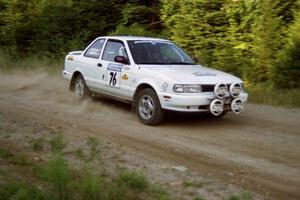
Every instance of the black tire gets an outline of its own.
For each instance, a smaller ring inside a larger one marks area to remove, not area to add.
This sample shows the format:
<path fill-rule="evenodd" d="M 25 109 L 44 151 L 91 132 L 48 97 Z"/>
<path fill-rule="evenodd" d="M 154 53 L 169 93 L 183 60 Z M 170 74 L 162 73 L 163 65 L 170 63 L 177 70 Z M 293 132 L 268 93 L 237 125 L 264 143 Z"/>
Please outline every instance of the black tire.
<path fill-rule="evenodd" d="M 76 95 L 77 96 L 81 99 L 83 99 L 89 96 L 90 96 L 89 90 L 82 75 L 78 75 L 75 79 L 72 87 L 74 92 Z"/>
<path fill-rule="evenodd" d="M 143 124 L 150 125 L 156 125 L 162 122 L 164 118 L 165 114 L 163 109 L 161 107 L 160 102 L 154 90 L 150 88 L 145 88 L 138 93 L 135 100 L 135 110 L 137 115 L 139 119 Z"/>

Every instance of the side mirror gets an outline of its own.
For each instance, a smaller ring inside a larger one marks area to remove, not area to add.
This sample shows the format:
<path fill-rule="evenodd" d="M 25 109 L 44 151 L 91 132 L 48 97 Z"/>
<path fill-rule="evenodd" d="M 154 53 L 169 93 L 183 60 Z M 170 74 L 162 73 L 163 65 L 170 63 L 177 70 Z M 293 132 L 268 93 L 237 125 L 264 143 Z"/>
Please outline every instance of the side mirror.
<path fill-rule="evenodd" d="M 129 64 L 128 59 L 126 57 L 122 56 L 116 56 L 114 59 L 115 62 L 125 64 Z"/>

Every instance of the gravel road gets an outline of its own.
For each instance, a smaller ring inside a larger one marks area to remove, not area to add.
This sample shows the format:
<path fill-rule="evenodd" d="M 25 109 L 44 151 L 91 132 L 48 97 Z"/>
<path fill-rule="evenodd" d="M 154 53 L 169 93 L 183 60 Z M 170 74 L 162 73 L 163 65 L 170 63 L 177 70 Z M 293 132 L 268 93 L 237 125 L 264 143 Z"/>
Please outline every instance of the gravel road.
<path fill-rule="evenodd" d="M 206 176 L 213 177 L 225 183 L 236 185 L 261 195 L 267 199 L 300 199 L 300 110 L 274 107 L 261 105 L 248 104 L 245 111 L 241 115 L 229 114 L 221 119 L 215 119 L 206 114 L 191 114 L 169 113 L 164 124 L 154 127 L 145 126 L 140 123 L 128 105 L 106 99 L 78 101 L 68 90 L 67 82 L 58 75 L 50 75 L 40 71 L 28 72 L 19 71 L 12 74 L 0 73 L 0 108 L 1 112 L 7 112 L 28 117 L 44 123 L 54 124 L 65 129 L 73 129 L 79 132 L 84 130 L 102 137 L 113 142 L 127 146 L 147 156 L 174 162 L 191 170 L 200 172 Z"/>

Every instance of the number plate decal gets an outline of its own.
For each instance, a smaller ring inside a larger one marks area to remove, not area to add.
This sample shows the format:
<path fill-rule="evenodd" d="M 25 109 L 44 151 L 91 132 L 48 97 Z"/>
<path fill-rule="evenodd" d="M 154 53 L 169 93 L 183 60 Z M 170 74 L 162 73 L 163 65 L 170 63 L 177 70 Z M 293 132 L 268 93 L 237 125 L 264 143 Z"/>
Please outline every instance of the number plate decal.
<path fill-rule="evenodd" d="M 115 64 L 112 63 L 108 64 L 106 75 L 106 85 L 112 87 L 120 88 L 120 83 L 121 73 L 123 66 L 124 65 L 119 64 Z"/>

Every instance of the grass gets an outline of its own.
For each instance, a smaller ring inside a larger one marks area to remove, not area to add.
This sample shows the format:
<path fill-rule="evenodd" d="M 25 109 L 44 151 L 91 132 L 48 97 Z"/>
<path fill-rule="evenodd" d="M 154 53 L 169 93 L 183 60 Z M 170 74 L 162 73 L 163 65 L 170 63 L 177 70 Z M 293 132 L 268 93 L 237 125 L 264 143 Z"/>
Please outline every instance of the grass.
<path fill-rule="evenodd" d="M 7 159 L 14 156 L 10 151 L 1 147 L 0 148 L 0 158 Z"/>
<path fill-rule="evenodd" d="M 199 188 L 203 187 L 205 183 L 197 181 L 183 181 L 183 184 L 182 182 L 183 187 L 194 187 Z"/>
<path fill-rule="evenodd" d="M 21 183 L 16 181 L 11 181 L 3 185 L 1 185 L 0 190 L 0 196 L 2 200 L 44 200 L 47 195 L 38 189 L 29 185 L 25 183 Z"/>
<path fill-rule="evenodd" d="M 51 147 L 52 152 L 54 152 L 58 153 L 62 152 L 65 147 L 66 147 L 67 144 L 64 140 L 63 142 L 63 137 L 62 133 L 58 132 L 53 132 L 53 136 L 51 140 L 49 142 L 50 147 Z"/>
<path fill-rule="evenodd" d="M 3 173 L 7 182 L 0 182 L 0 192 L 1 200 L 97 200 L 101 199 L 106 200 L 155 200 L 168 200 L 169 197 L 167 192 L 157 185 L 152 185 L 144 174 L 139 172 L 124 170 L 117 172 L 116 178 L 112 178 L 107 173 L 105 176 L 99 175 L 90 167 L 79 170 L 72 169 L 64 156 L 63 150 L 67 144 L 61 133 L 56 132 L 53 136 L 49 143 L 51 147 L 51 157 L 47 163 L 36 163 L 23 169 L 24 165 L 20 165 L 20 162 L 28 161 L 28 158 L 22 155 L 17 155 L 4 148 L 0 148 L 0 154 L 1 158 L 8 160 L 11 164 L 19 166 L 20 172 L 16 171 L 14 173 L 21 173 L 17 176 L 13 176 Z M 90 138 L 86 141 L 89 148 L 89 155 L 98 156 L 100 151 L 99 142 L 96 138 Z M 39 150 L 43 143 L 39 140 L 33 140 L 33 147 L 35 143 Z M 26 176 L 30 176 L 30 182 L 25 177 L 24 172 L 26 172 Z M 23 158 L 22 161 L 15 162 L 16 159 Z"/>
<path fill-rule="evenodd" d="M 34 70 L 38 69 L 47 70 L 45 71 L 56 73 L 61 71 L 64 65 L 64 60 L 63 56 L 60 60 L 52 59 L 54 58 L 42 57 L 32 56 L 28 57 L 25 59 L 20 58 L 20 57 L 8 55 L 1 51 L 1 48 L 0 51 L 0 69 L 3 71 L 9 72 L 13 72 L 17 70 Z"/>
<path fill-rule="evenodd" d="M 265 84 L 258 84 L 254 85 L 248 85 L 246 88 L 247 93 L 248 91 L 249 97 L 249 101 L 253 103 L 259 104 L 263 104 L 276 106 L 295 107 L 300 107 L 300 89 L 293 89 L 289 90 L 279 89 L 274 89 L 269 86 Z"/>
<path fill-rule="evenodd" d="M 90 136 L 89 138 L 88 136 L 87 143 L 86 141 L 88 148 L 89 146 L 89 160 L 91 161 L 95 159 L 96 158 L 101 158 L 101 154 L 99 153 L 101 153 L 99 145 L 99 142 L 97 138 L 92 136 Z"/>
<path fill-rule="evenodd" d="M 7 160 L 10 164 L 14 164 L 15 165 L 24 167 L 25 166 L 31 165 L 31 163 L 27 158 L 26 156 L 22 154 L 16 155 L 9 151 L 8 149 L 0 148 L 0 158 Z"/>
<path fill-rule="evenodd" d="M 251 193 L 246 191 L 245 191 L 240 195 L 232 195 L 226 200 L 252 200 L 253 198 Z"/>
<path fill-rule="evenodd" d="M 197 196 L 196 198 L 195 196 L 195 200 L 205 200 L 205 198 L 201 196 Z"/>
<path fill-rule="evenodd" d="M 66 199 L 70 199 L 70 195 L 72 179 L 70 170 L 68 165 L 64 158 L 63 158 L 61 154 L 57 154 L 53 156 L 53 157 L 48 163 L 47 167 L 43 170 L 41 176 L 43 180 L 47 181 L 51 185 L 57 200 L 58 199 L 61 200 Z"/>
<path fill-rule="evenodd" d="M 85 171 L 77 187 L 79 189 L 81 196 L 82 199 L 93 200 L 98 200 L 102 191 L 101 192 L 102 184 L 102 180 L 98 177 L 93 176 L 89 171 Z"/>
<path fill-rule="evenodd" d="M 44 147 L 45 141 L 43 138 L 39 138 L 32 141 L 33 150 L 38 151 L 42 151 Z"/>
<path fill-rule="evenodd" d="M 76 157 L 81 160 L 84 160 L 85 158 L 85 156 L 81 148 L 79 146 L 75 152 Z"/>
<path fill-rule="evenodd" d="M 141 173 L 128 171 L 126 170 L 122 170 L 118 175 L 117 179 L 117 183 L 120 185 L 125 185 L 130 187 L 130 188 L 135 190 L 139 192 L 143 192 L 147 190 L 149 187 L 149 182 L 145 176 Z"/>

